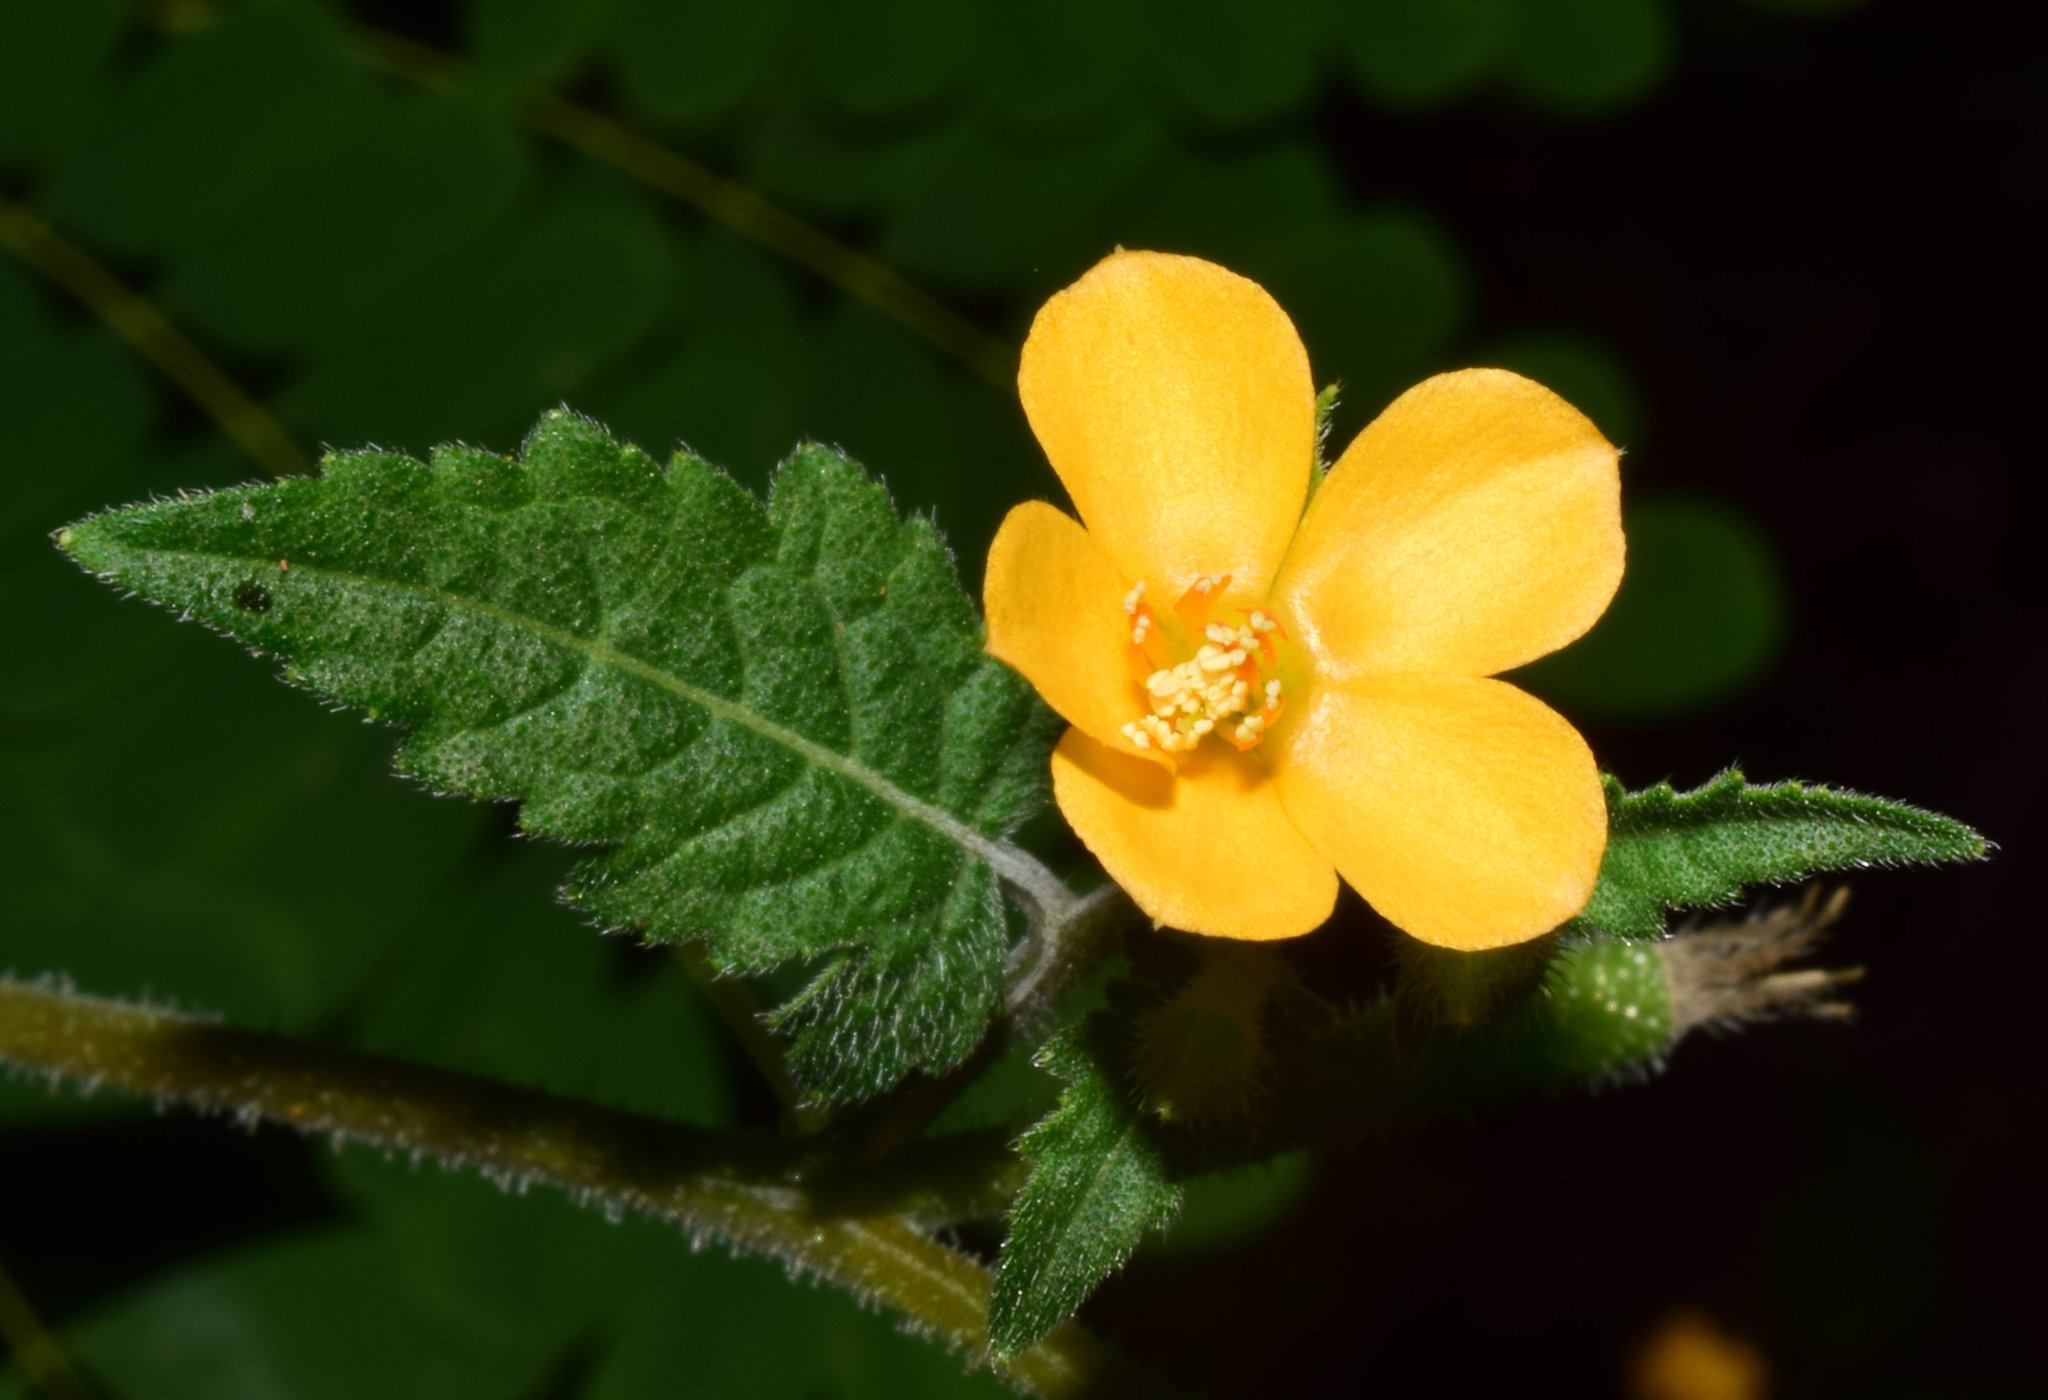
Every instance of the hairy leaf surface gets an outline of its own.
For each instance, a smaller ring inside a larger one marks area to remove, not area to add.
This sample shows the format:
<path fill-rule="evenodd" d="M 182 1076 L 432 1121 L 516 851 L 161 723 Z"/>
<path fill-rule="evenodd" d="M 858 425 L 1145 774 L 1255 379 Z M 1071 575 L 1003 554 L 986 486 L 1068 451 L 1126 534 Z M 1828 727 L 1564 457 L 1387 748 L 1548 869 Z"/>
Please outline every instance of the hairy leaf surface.
<path fill-rule="evenodd" d="M 1905 804 L 1796 782 L 1751 786 L 1737 769 L 1729 769 L 1694 791 L 1679 793 L 1668 782 L 1631 794 L 1607 778 L 1610 836 L 1595 892 L 1568 930 L 1622 937 L 1655 937 L 1663 931 L 1667 912 L 1728 902 L 1752 885 L 1785 883 L 1825 872 L 1881 866 L 1941 863 L 1981 858 L 1987 847 L 1982 837 L 1961 822 Z"/>
<path fill-rule="evenodd" d="M 1018 1146 L 1033 1168 L 1013 1206 L 997 1269 L 990 1318 L 992 1344 L 999 1354 L 1014 1355 L 1028 1348 L 1077 1309 L 1102 1278 L 1120 1268 L 1147 1231 L 1165 1228 L 1178 1213 L 1183 1195 L 1136 1109 L 1124 1099 L 1114 1078 L 1079 1033 L 1068 1033 L 1047 1044 L 1037 1062 L 1066 1082 L 1058 1107 L 1025 1134 Z"/>
<path fill-rule="evenodd" d="M 899 517 L 882 487 L 837 451 L 805 445 L 780 467 L 765 504 L 711 465 L 683 453 L 667 469 L 570 412 L 544 416 L 515 460 L 464 447 L 439 448 L 427 463 L 377 449 L 330 455 L 319 478 L 245 487 L 102 514 L 60 533 L 58 542 L 86 568 L 282 659 L 290 680 L 405 729 L 399 768 L 438 790 L 522 802 L 521 826 L 537 834 L 606 848 L 574 871 L 565 895 L 601 922 L 659 940 L 701 939 L 722 968 L 743 974 L 810 959 L 817 975 L 779 1011 L 800 1080 L 822 1096 L 847 1100 L 879 1091 L 912 1069 L 942 1070 L 968 1053 L 997 1004 L 1007 927 L 995 869 L 1007 858 L 997 839 L 1042 805 L 1051 722 L 1026 684 L 982 652 L 979 621 L 931 524 Z"/>

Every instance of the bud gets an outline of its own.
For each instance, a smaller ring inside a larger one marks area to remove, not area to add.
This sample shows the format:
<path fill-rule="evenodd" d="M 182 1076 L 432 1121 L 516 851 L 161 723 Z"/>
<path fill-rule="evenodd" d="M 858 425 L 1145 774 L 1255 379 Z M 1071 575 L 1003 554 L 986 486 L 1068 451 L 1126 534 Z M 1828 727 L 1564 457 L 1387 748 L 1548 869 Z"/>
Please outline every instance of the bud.
<path fill-rule="evenodd" d="M 1468 951 L 1438 947 L 1409 937 L 1396 941 L 1400 972 L 1398 1007 L 1405 1031 L 1413 1041 L 1438 1028 L 1465 1031 L 1487 1024 L 1520 1005 L 1538 988 L 1557 951 L 1557 939 L 1547 937 L 1492 950 Z"/>

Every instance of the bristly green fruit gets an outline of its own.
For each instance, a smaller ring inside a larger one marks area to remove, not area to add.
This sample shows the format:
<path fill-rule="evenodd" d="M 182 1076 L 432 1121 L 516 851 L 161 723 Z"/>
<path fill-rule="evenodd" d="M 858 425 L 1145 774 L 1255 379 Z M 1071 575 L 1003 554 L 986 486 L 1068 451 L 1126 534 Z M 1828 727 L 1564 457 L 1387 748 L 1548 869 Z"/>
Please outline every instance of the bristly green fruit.
<path fill-rule="evenodd" d="M 1675 1034 L 1669 985 L 1659 949 L 1638 943 L 1596 942 L 1563 949 L 1546 974 L 1532 1004 L 1507 1017 L 1498 1029 L 1505 1045 L 1517 1047 L 1531 1081 L 1548 1091 L 1630 1074 L 1641 1075 L 1672 1049 Z"/>
<path fill-rule="evenodd" d="M 765 504 L 713 466 L 684 453 L 666 468 L 584 419 L 560 410 L 542 418 L 515 460 L 460 446 L 437 449 L 428 463 L 376 449 L 330 455 L 321 475 L 112 511 L 60 532 L 58 542 L 85 568 L 282 659 L 291 681 L 406 730 L 397 765 L 433 789 L 521 802 L 520 825 L 532 833 L 607 848 L 576 868 L 565 895 L 601 923 L 657 940 L 701 939 L 720 967 L 741 974 L 814 959 L 816 976 L 777 1012 L 801 1083 L 820 1097 L 846 1101 L 879 1092 L 912 1070 L 942 1071 L 968 1054 L 997 1008 L 1008 924 L 994 869 L 998 839 L 1042 806 L 1053 723 L 1027 685 L 983 653 L 980 623 L 933 526 L 899 517 L 882 487 L 837 451 L 804 445 L 780 467 Z"/>
<path fill-rule="evenodd" d="M 990 1307 L 991 1344 L 998 1355 L 1013 1356 L 1027 1349 L 1076 1310 L 1102 1279 L 1120 1268 L 1147 1232 L 1165 1228 L 1178 1212 L 1183 1196 L 1146 1124 L 1083 1031 L 1070 1031 L 1047 1043 L 1036 1062 L 1066 1083 L 1058 1107 L 1024 1134 L 1018 1147 L 1033 1167 L 1010 1212 L 1008 1234 L 1001 1248 Z"/>
<path fill-rule="evenodd" d="M 1732 767 L 1696 790 L 1680 794 L 1667 782 L 1632 794 L 1606 778 L 1611 833 L 1596 887 L 1582 913 L 1564 928 L 1571 933 L 1637 938 L 1660 936 L 1670 911 L 1727 904 L 1751 886 L 1784 884 L 1826 872 L 1882 866 L 1945 863 L 1980 859 L 1988 849 L 1982 836 L 1951 818 L 1896 802 L 1793 781 L 1758 787 Z"/>

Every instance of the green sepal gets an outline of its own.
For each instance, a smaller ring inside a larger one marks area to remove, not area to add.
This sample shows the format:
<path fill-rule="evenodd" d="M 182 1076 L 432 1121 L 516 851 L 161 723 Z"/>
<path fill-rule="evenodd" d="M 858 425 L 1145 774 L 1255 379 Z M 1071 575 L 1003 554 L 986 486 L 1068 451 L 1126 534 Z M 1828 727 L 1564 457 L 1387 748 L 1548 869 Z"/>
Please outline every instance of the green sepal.
<path fill-rule="evenodd" d="M 1751 886 L 1784 884 L 1831 871 L 1974 860 L 1985 855 L 1987 844 L 1977 832 L 1950 818 L 1901 803 L 1799 782 L 1753 785 L 1732 767 L 1694 791 L 1679 793 L 1668 783 L 1627 794 L 1616 779 L 1605 777 L 1611 831 L 1596 887 L 1584 910 L 1564 928 L 1569 933 L 1638 939 L 1661 935 L 1669 912 L 1727 904 Z"/>
<path fill-rule="evenodd" d="M 991 1344 L 998 1355 L 1012 1356 L 1028 1348 L 1075 1311 L 1103 1278 L 1120 1268 L 1147 1232 L 1164 1229 L 1180 1210 L 1183 1188 L 1172 1178 L 1147 1120 L 1122 1092 L 1117 1077 L 1084 1025 L 1050 1040 L 1035 1061 L 1066 1084 L 1056 1109 L 1025 1133 L 1018 1147 L 1033 1167 L 1010 1212 L 1008 1234 L 1001 1249 L 990 1307 Z"/>
<path fill-rule="evenodd" d="M 397 765 L 432 789 L 519 802 L 528 832 L 605 849 L 574 870 L 565 897 L 602 923 L 660 941 L 701 940 L 721 969 L 754 974 L 793 960 L 815 960 L 819 971 L 778 1013 L 800 1081 L 817 1096 L 844 1101 L 876 1093 L 914 1069 L 941 1072 L 968 1054 L 997 1008 L 1008 924 L 994 869 L 995 841 L 1043 806 L 1052 719 L 1022 680 L 983 653 L 979 620 L 931 523 L 899 516 L 882 486 L 836 450 L 804 445 L 779 467 L 766 503 L 687 452 L 666 468 L 577 415 L 556 410 L 541 419 L 516 459 L 450 446 L 423 462 L 376 449 L 329 455 L 321 477 L 249 486 L 102 514 L 59 533 L 58 542 L 85 568 L 281 659 L 292 681 L 406 730 Z"/>
<path fill-rule="evenodd" d="M 1329 469 L 1328 444 L 1334 413 L 1339 403 L 1343 386 L 1341 381 L 1333 381 L 1318 392 L 1314 401 L 1314 443 L 1311 480 L 1312 492 Z"/>
<path fill-rule="evenodd" d="M 1398 967 L 1397 1016 L 1406 1037 L 1419 1037 L 1439 1028 L 1464 1031 L 1483 1025 L 1514 1008 L 1536 990 L 1558 949 L 1558 939 L 1548 936 L 1501 948 L 1471 952 L 1434 946 L 1413 938 L 1396 939 L 1395 950 Z"/>
<path fill-rule="evenodd" d="M 1161 1132 L 1169 1164 L 1178 1177 L 1264 1159 L 1275 1154 L 1412 1130 L 1424 1123 L 1469 1115 L 1522 1096 L 1567 1093 L 1590 1085 L 1645 1076 L 1661 1065 L 1678 1038 L 1664 942 L 1602 940 L 1561 944 L 1531 991 L 1485 1024 L 1462 1029 L 1405 1024 L 1398 996 L 1357 1008 L 1290 1011 L 1295 1030 L 1277 1043 L 1257 1117 L 1251 1125 Z"/>

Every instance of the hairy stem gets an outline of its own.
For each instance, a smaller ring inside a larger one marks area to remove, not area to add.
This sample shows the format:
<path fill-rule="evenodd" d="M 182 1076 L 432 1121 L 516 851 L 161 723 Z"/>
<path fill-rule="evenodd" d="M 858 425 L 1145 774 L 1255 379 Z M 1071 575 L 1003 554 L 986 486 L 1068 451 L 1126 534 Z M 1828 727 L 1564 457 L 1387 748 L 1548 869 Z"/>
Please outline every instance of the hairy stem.
<path fill-rule="evenodd" d="M 1071 900 L 1057 914 L 1035 911 L 1028 936 L 1012 949 L 1007 965 L 1003 1013 L 989 1028 L 974 1053 L 941 1076 L 916 1083 L 878 1108 L 856 1132 L 859 1143 L 852 1157 L 860 1163 L 879 1162 L 918 1138 L 1009 1045 L 1034 1033 L 1053 1006 L 1085 976 L 1107 950 L 1117 929 L 1137 912 L 1120 887 L 1109 884 Z"/>
<path fill-rule="evenodd" d="M 970 1143 L 952 1165 L 968 1182 L 957 1191 L 922 1175 L 847 1183 L 788 1141 L 742 1139 L 473 1077 L 237 1029 L 155 1009 L 91 998 L 59 986 L 0 979 L 0 1063 L 94 1087 L 110 1087 L 207 1110 L 433 1157 L 446 1164 L 556 1187 L 579 1199 L 660 1217 L 739 1249 L 767 1253 L 903 1315 L 914 1326 L 975 1358 L 987 1359 L 989 1274 L 981 1263 L 926 1236 L 918 1220 L 986 1208 L 990 1182 L 1006 1186 L 993 1143 Z M 1048 1397 L 1160 1394 L 1157 1383 L 1074 1324 L 998 1370 L 1026 1393 Z"/>
<path fill-rule="evenodd" d="M 1121 888 L 1110 882 L 1083 896 L 1072 897 L 1059 909 L 1046 908 L 1041 902 L 1042 917 L 1033 921 L 1031 935 L 1013 950 L 1006 973 L 1003 1016 L 1014 1030 L 1026 1030 L 1095 964 L 1120 926 L 1137 915 L 1135 907 Z"/>

